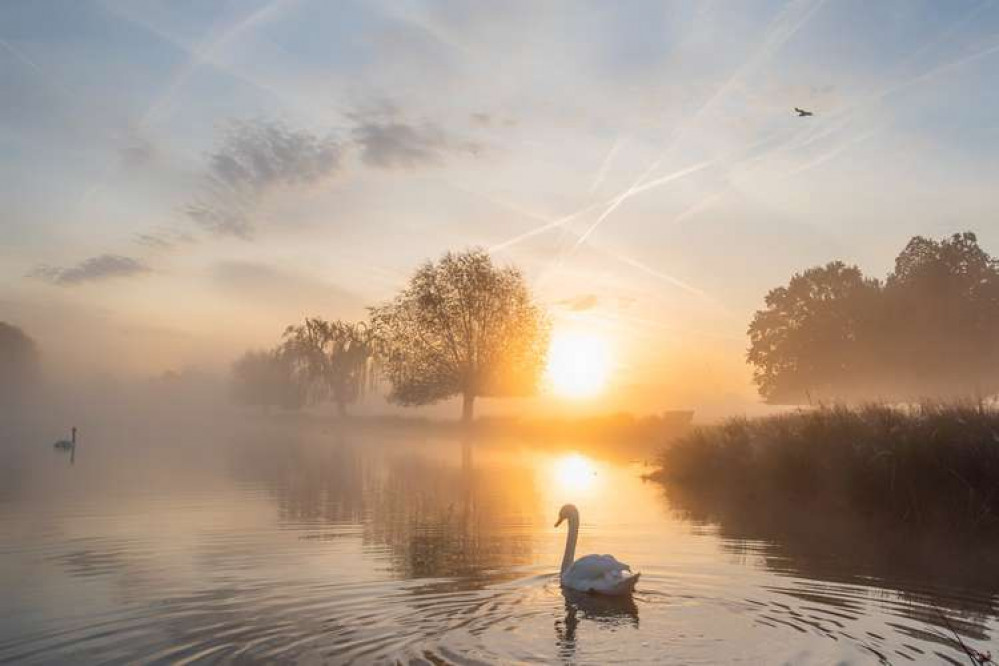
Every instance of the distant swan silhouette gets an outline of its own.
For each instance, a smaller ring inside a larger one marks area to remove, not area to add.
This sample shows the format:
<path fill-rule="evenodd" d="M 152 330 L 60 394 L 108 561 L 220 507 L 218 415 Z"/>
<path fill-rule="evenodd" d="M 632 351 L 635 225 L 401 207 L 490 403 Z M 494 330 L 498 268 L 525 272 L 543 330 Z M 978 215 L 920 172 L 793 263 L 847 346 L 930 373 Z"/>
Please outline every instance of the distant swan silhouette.
<path fill-rule="evenodd" d="M 570 524 L 560 572 L 560 580 L 563 587 L 582 592 L 617 596 L 631 594 L 641 574 L 631 572 L 630 566 L 619 561 L 611 555 L 587 555 L 573 562 L 580 522 L 579 513 L 575 505 L 567 504 L 562 507 L 555 525 L 557 527 L 566 519 Z"/>
<path fill-rule="evenodd" d="M 54 448 L 61 449 L 65 450 L 74 449 L 76 444 L 76 436 L 77 428 L 73 427 L 71 431 L 71 440 L 65 440 L 65 439 L 57 441 L 53 444 Z"/>

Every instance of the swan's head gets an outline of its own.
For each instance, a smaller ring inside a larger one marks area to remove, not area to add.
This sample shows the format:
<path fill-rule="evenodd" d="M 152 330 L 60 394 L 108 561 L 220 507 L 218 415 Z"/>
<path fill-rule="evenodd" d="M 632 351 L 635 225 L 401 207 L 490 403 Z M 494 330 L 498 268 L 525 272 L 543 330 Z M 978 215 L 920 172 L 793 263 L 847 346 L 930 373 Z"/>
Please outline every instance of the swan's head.
<path fill-rule="evenodd" d="M 577 508 L 572 504 L 566 504 L 561 507 L 555 527 L 560 526 L 563 521 L 568 520 L 571 522 L 574 520 L 578 523 L 579 517 L 579 513 Z"/>

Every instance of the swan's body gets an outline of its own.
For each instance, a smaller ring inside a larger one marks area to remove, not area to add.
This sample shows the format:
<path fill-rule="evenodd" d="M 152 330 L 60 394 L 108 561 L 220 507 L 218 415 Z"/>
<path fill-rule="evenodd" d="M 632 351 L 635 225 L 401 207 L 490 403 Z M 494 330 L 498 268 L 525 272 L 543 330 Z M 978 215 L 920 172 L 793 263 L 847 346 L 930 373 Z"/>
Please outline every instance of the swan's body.
<path fill-rule="evenodd" d="M 640 575 L 631 572 L 629 565 L 622 563 L 611 555 L 587 555 L 573 562 L 579 527 L 579 513 L 574 505 L 564 505 L 560 511 L 556 527 L 568 519 L 569 525 L 565 551 L 561 567 L 560 580 L 563 587 L 582 592 L 617 596 L 632 594 Z"/>
<path fill-rule="evenodd" d="M 53 444 L 54 448 L 61 449 L 65 450 L 74 449 L 76 444 L 76 432 L 77 428 L 73 427 L 71 433 L 71 440 L 61 440 L 57 441 Z"/>

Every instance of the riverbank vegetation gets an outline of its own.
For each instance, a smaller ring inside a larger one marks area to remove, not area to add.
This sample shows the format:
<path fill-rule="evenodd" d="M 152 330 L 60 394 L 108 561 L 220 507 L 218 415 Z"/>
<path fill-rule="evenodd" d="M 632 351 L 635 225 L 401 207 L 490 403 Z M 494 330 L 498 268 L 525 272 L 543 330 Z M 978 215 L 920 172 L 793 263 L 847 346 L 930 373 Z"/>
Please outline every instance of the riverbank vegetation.
<path fill-rule="evenodd" d="M 817 522 L 844 511 L 881 526 L 931 528 L 954 533 L 999 535 L 999 410 L 990 405 L 933 404 L 905 407 L 872 404 L 862 407 L 828 406 L 758 419 L 735 418 L 714 426 L 700 427 L 675 440 L 662 451 L 656 479 L 672 484 L 711 490 L 730 501 L 768 503 L 776 501 L 811 510 Z"/>

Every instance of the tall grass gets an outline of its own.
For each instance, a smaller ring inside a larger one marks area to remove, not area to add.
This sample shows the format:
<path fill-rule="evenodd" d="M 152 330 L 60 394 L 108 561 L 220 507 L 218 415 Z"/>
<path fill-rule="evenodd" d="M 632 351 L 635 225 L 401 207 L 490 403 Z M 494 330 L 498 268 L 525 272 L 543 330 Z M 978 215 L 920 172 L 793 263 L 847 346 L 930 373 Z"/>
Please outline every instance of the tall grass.
<path fill-rule="evenodd" d="M 873 405 L 856 408 L 833 406 L 758 419 L 734 418 L 719 425 L 699 428 L 673 442 L 661 453 L 659 480 L 724 491 L 745 501 L 781 499 L 820 509 L 849 511 L 875 521 L 968 532 L 999 532 L 999 410 L 985 405 L 925 404 L 907 408 Z"/>

